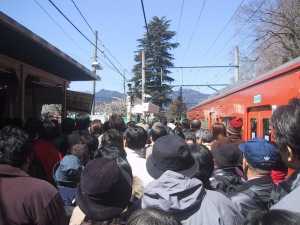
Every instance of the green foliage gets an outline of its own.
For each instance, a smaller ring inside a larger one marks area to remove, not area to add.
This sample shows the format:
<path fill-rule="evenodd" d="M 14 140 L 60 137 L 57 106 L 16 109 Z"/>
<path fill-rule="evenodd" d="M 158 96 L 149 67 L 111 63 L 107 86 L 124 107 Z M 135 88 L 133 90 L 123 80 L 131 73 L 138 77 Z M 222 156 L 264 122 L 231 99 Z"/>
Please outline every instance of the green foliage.
<path fill-rule="evenodd" d="M 133 81 L 135 85 L 134 91 L 136 96 L 141 98 L 142 90 L 142 50 L 146 51 L 145 52 L 145 94 L 151 96 L 151 102 L 162 107 L 162 105 L 168 105 L 171 101 L 171 99 L 167 97 L 169 93 L 172 93 L 172 87 L 169 85 L 175 80 L 169 76 L 170 72 L 167 68 L 174 66 L 172 60 L 174 59 L 170 51 L 180 45 L 177 43 L 171 43 L 170 40 L 175 36 L 176 32 L 168 30 L 170 25 L 170 21 L 165 19 L 165 16 L 160 19 L 154 16 L 148 25 L 148 35 L 146 31 L 143 38 L 137 40 L 139 43 L 138 48 L 140 48 L 136 51 L 135 60 L 137 63 L 133 69 L 134 76 L 131 81 Z"/>
<path fill-rule="evenodd" d="M 181 96 L 176 96 L 178 97 L 174 99 L 169 107 L 170 111 L 170 116 L 174 118 L 185 117 L 187 112 L 187 106 L 185 102 L 183 100 Z"/>

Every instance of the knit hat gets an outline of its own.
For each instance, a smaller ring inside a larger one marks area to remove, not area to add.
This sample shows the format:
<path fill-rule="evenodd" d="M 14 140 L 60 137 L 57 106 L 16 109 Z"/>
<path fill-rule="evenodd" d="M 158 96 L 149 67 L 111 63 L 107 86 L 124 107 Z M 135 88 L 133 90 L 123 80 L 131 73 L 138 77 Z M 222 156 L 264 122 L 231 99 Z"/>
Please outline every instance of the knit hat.
<path fill-rule="evenodd" d="M 234 135 L 240 135 L 242 131 L 243 123 L 238 119 L 232 119 L 227 126 L 227 132 Z"/>
<path fill-rule="evenodd" d="M 128 205 L 131 197 L 131 180 L 129 174 L 122 170 L 114 160 L 106 158 L 98 158 L 89 162 L 85 168 L 82 174 L 80 183 L 77 189 L 76 198 L 77 203 L 81 210 L 88 218 L 96 220 L 103 220 L 111 218 L 121 214 Z"/>
<path fill-rule="evenodd" d="M 158 179 L 165 171 L 170 170 L 182 174 L 186 176 L 191 177 L 196 174 L 199 168 L 199 164 L 194 159 L 190 152 L 190 149 L 188 145 L 182 137 L 175 135 L 167 135 L 159 138 L 154 142 L 152 154 L 147 158 L 146 164 L 148 173 L 155 179 Z"/>
<path fill-rule="evenodd" d="M 53 171 L 53 177 L 55 181 L 59 184 L 60 183 L 78 183 L 80 182 L 81 174 L 84 168 L 84 167 L 77 156 L 73 155 L 65 155 L 62 160 L 55 165 Z"/>
<path fill-rule="evenodd" d="M 216 162 L 225 167 L 227 167 L 236 166 L 239 158 L 239 153 L 238 151 L 233 145 L 229 144 L 222 144 L 220 147 L 213 150 L 211 150 L 213 156 Z"/>
<path fill-rule="evenodd" d="M 256 167 L 259 163 L 263 163 L 268 162 L 275 163 L 277 159 L 277 150 L 275 146 L 275 145 L 263 138 L 260 138 L 256 137 L 252 139 L 251 139 L 247 142 L 243 143 L 238 146 L 240 150 L 244 153 L 244 156 L 246 160 L 251 166 Z"/>

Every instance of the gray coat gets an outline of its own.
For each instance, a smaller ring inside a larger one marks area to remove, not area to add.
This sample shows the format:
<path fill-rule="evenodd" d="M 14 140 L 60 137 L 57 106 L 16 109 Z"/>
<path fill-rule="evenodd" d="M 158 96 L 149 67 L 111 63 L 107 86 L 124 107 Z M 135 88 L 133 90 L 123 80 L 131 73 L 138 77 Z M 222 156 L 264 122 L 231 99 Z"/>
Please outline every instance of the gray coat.
<path fill-rule="evenodd" d="M 142 200 L 141 208 L 152 207 L 157 207 L 172 214 L 181 221 L 183 225 L 191 224 L 204 225 L 229 225 L 242 224 L 244 218 L 236 207 L 227 197 L 220 193 L 215 191 L 205 190 L 200 180 L 193 178 L 193 179 L 172 171 L 166 171 L 160 178 L 151 182 L 146 186 Z"/>

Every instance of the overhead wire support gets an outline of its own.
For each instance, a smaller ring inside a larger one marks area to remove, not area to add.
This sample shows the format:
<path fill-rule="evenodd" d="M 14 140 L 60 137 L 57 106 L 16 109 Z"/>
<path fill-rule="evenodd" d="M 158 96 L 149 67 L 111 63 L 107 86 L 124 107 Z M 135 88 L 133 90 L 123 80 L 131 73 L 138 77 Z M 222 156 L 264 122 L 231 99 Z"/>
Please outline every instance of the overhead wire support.
<path fill-rule="evenodd" d="M 201 68 L 217 68 L 232 67 L 238 67 L 235 65 L 229 65 L 227 66 L 185 66 L 175 67 L 177 66 L 171 67 L 167 67 L 170 69 L 174 68 L 179 69 L 186 69 Z"/>

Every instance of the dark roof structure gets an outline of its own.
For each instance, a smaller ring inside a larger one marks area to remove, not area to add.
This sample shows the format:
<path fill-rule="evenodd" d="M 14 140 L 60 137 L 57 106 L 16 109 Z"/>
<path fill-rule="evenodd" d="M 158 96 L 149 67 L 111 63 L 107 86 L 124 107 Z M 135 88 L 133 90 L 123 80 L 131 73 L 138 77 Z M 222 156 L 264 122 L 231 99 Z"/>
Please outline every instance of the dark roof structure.
<path fill-rule="evenodd" d="M 56 76 L 69 81 L 88 81 L 97 80 L 98 76 L 94 73 L 55 47 L 20 24 L 6 15 L 0 12 L 0 54 L 4 55 L 22 62 L 35 67 L 39 69 L 55 75 Z"/>

